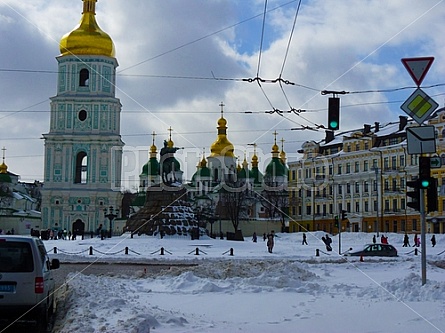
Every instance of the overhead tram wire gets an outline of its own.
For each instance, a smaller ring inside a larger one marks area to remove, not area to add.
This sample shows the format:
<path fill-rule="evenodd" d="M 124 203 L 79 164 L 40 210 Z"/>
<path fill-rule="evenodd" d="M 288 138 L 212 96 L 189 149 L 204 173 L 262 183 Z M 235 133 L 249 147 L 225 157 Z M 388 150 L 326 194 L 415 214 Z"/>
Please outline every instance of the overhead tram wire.
<path fill-rule="evenodd" d="M 294 29 L 295 31 L 296 22 L 298 15 L 301 3 L 301 0 L 300 0 L 298 4 L 294 18 L 294 20 L 293 24 L 289 38 L 286 49 L 279 77 L 280 80 L 279 83 L 281 90 L 290 109 L 293 109 L 289 100 L 284 90 L 282 83 L 282 77 L 289 51 L 291 42 L 293 37 Z"/>
<path fill-rule="evenodd" d="M 167 54 L 171 53 L 180 49 L 198 42 L 210 37 L 218 34 L 226 30 L 231 29 L 237 26 L 245 23 L 255 19 L 263 15 L 263 13 L 261 13 L 228 26 L 201 37 L 189 42 L 185 43 L 174 48 L 142 61 L 121 70 L 117 73 L 122 73 L 122 72 L 138 66 L 147 62 L 154 60 Z M 291 4 L 298 0 L 292 0 L 287 2 L 273 8 L 268 11 L 270 12 L 274 11 Z"/>

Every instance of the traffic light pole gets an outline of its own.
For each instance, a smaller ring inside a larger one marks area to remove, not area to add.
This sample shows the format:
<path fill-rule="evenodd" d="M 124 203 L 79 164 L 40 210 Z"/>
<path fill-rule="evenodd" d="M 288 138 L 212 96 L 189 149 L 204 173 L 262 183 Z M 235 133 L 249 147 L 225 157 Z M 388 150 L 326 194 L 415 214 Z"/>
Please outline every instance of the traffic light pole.
<path fill-rule="evenodd" d="M 421 269 L 422 281 L 422 285 L 426 285 L 426 222 L 425 205 L 425 201 L 424 197 L 425 191 L 422 187 L 420 190 L 420 198 L 419 202 L 421 225 Z"/>

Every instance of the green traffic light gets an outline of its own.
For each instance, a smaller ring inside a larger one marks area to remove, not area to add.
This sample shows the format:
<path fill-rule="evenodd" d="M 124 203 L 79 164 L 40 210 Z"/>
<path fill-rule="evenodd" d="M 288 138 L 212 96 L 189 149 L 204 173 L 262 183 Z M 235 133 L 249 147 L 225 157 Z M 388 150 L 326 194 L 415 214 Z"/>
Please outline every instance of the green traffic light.
<path fill-rule="evenodd" d="M 430 181 L 427 179 L 423 179 L 425 180 L 421 180 L 421 187 L 424 188 L 428 188 L 430 185 Z"/>
<path fill-rule="evenodd" d="M 330 128 L 338 128 L 338 122 L 336 121 L 331 121 L 330 124 Z"/>

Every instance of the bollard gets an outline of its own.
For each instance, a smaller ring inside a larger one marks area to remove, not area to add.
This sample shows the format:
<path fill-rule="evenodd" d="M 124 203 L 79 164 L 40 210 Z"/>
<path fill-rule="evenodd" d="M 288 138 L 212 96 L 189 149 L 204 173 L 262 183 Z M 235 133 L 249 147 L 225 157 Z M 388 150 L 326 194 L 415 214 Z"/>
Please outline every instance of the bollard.
<path fill-rule="evenodd" d="M 89 255 L 93 255 L 93 248 L 94 247 L 90 246 L 89 251 Z"/>
<path fill-rule="evenodd" d="M 199 248 L 197 247 L 195 251 L 195 255 L 199 255 Z"/>
<path fill-rule="evenodd" d="M 129 253 L 128 248 L 128 247 L 125 247 L 125 254 L 128 255 L 128 251 Z"/>
<path fill-rule="evenodd" d="M 233 248 L 230 248 L 230 256 L 233 256 L 234 255 L 234 251 Z"/>
<path fill-rule="evenodd" d="M 54 250 L 54 254 L 57 254 L 57 247 L 54 247 L 53 252 Z"/>
<path fill-rule="evenodd" d="M 162 246 L 160 250 L 160 255 L 164 255 L 164 249 Z"/>
<path fill-rule="evenodd" d="M 418 250 L 416 247 L 414 253 L 416 255 L 418 255 Z"/>
<path fill-rule="evenodd" d="M 131 239 L 133 239 L 133 232 L 131 232 Z"/>
<path fill-rule="evenodd" d="M 320 256 L 319 251 L 319 249 L 316 249 L 316 255 L 317 257 Z"/>

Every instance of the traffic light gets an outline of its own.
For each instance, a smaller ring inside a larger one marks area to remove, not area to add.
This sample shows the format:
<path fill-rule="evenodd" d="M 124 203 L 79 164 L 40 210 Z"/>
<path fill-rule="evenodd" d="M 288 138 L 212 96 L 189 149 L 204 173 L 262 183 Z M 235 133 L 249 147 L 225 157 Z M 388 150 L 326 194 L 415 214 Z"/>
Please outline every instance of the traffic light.
<path fill-rule="evenodd" d="M 337 130 L 339 129 L 340 117 L 340 99 L 336 97 L 330 97 L 328 101 L 328 128 L 331 130 Z"/>
<path fill-rule="evenodd" d="M 433 212 L 438 210 L 438 204 L 437 183 L 437 179 L 430 177 L 430 185 L 427 189 L 427 212 Z"/>
<path fill-rule="evenodd" d="M 339 228 L 339 217 L 337 216 L 335 216 L 334 221 L 334 226 L 337 228 Z"/>
<path fill-rule="evenodd" d="M 412 208 L 418 211 L 420 211 L 420 179 L 416 180 L 408 181 L 406 183 L 407 187 L 410 187 L 414 189 L 412 191 L 408 191 L 407 190 L 406 195 L 411 198 L 411 201 L 407 203 L 407 206 Z"/>
<path fill-rule="evenodd" d="M 347 213 L 346 215 L 347 211 L 346 210 L 342 210 L 341 213 L 341 219 L 343 220 L 347 219 Z"/>
<path fill-rule="evenodd" d="M 420 187 L 424 189 L 428 189 L 432 185 L 431 168 L 430 157 L 428 157 L 420 156 L 419 161 L 419 177 Z"/>

